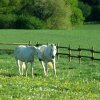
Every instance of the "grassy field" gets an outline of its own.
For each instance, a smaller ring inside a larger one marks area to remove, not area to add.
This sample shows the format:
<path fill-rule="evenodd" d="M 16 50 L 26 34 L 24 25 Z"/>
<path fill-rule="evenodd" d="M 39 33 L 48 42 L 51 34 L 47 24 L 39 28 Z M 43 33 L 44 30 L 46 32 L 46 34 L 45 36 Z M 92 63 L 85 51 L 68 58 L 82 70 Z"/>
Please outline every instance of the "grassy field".
<path fill-rule="evenodd" d="M 43 70 L 40 64 L 36 58 L 35 60 L 34 67 L 34 71 L 35 77 L 33 80 L 30 76 L 30 67 L 28 67 L 28 77 L 19 77 L 18 71 L 18 67 L 16 65 L 15 60 L 13 54 L 0 53 L 0 100 L 99 100 L 100 98 L 100 61 L 96 61 L 93 63 L 89 60 L 84 58 L 81 64 L 79 64 L 77 59 L 73 59 L 72 62 L 68 62 L 68 59 L 64 57 L 65 58 L 61 57 L 56 63 L 57 67 L 57 78 L 54 77 L 53 72 L 51 67 L 49 67 L 49 70 L 48 77 L 43 76 Z M 8 30 L 0 30 L 0 42 L 5 42 L 9 43 L 18 42 L 26 42 L 31 41 L 34 45 L 37 42 L 44 44 L 49 43 L 59 43 L 59 44 L 67 47 L 70 43 L 73 48 L 77 48 L 80 44 L 81 47 L 87 48 L 91 48 L 93 45 L 96 50 L 100 50 L 100 25 L 85 25 L 85 26 L 72 29 L 73 30 Z M 15 48 L 11 46 L 4 46 L 0 45 L 0 48 L 6 48 L 4 47 Z"/>

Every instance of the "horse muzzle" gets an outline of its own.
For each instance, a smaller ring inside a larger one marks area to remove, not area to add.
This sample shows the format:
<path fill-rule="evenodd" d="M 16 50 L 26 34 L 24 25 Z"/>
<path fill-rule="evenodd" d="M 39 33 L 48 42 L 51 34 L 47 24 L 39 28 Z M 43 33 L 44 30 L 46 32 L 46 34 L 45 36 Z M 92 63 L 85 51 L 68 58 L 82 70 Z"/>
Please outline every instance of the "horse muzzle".
<path fill-rule="evenodd" d="M 55 56 L 52 56 L 52 58 L 53 60 Z"/>

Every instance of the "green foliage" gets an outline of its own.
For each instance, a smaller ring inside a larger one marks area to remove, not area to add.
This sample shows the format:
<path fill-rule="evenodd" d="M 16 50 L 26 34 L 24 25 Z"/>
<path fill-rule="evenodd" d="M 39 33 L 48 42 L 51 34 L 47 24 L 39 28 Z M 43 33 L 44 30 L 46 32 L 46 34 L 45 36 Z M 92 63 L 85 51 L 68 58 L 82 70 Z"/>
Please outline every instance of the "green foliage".
<path fill-rule="evenodd" d="M 39 0 L 35 0 L 34 3 L 34 5 L 29 7 L 31 8 L 29 9 L 33 9 L 32 11 L 36 17 L 38 17 L 40 19 L 45 21 L 46 23 L 47 21 L 47 28 L 63 29 L 65 29 L 69 27 L 70 26 L 69 22 L 70 24 L 70 18 L 71 12 L 70 7 L 66 7 L 65 4 L 66 3 L 62 0 L 57 1 L 59 0 L 41 0 L 43 1 Z"/>
<path fill-rule="evenodd" d="M 60 0 L 58 2 L 55 0 L 52 6 L 54 9 L 52 13 L 52 16 L 48 18 L 47 23 L 48 27 L 52 29 L 68 29 L 71 25 L 70 18 L 71 14 L 71 10 L 70 6 L 66 5 L 68 6 L 66 6 L 64 1 Z"/>
<path fill-rule="evenodd" d="M 44 22 L 33 16 L 27 16 L 29 15 L 25 16 L 27 15 L 21 15 L 19 16 L 18 17 L 16 23 L 16 28 L 21 29 L 37 29 L 44 28 Z"/>
<path fill-rule="evenodd" d="M 2 20 L 1 22 L 3 23 L 1 27 L 3 28 L 8 28 L 10 27 L 14 28 L 15 27 L 16 28 L 22 28 L 35 29 L 33 28 L 37 29 L 42 28 L 59 29 L 66 29 L 72 26 L 71 24 L 75 25 L 72 23 L 75 21 L 71 22 L 71 14 L 74 14 L 74 12 L 73 8 L 76 7 L 78 10 L 78 0 L 70 0 L 72 1 L 68 0 L 1 0 L 0 7 L 0 14 L 6 14 L 5 15 L 5 16 L 9 14 L 10 15 L 16 15 L 16 22 L 12 22 L 12 21 L 8 23 L 7 27 L 6 27 L 5 22 L 2 21 L 7 19 L 7 18 Z M 75 24 L 77 24 L 80 22 L 75 22 Z M 15 24 L 13 25 L 14 27 L 13 27 L 12 26 L 11 23 Z M 81 16 L 78 16 L 79 14 L 77 16 L 79 17 Z M 3 19 L 2 15 L 0 15 L 2 17 Z M 79 10 L 78 12 L 80 13 Z M 75 20 L 77 21 L 76 18 Z M 80 17 L 79 19 L 81 19 Z M 82 19 L 81 21 L 83 21 Z M 48 25 L 45 25 L 46 24 Z"/>
<path fill-rule="evenodd" d="M 35 0 L 34 3 L 34 10 L 33 8 L 34 15 L 43 20 L 47 20 L 50 16 L 52 16 L 53 11 L 55 10 L 54 5 L 55 3 L 54 2 L 56 1 L 52 0 Z"/>
<path fill-rule="evenodd" d="M 87 22 L 96 22 L 97 23 L 100 22 L 100 17 L 99 17 L 100 16 L 100 0 L 78 0 L 81 1 L 81 3 L 79 3 L 79 7 L 82 9 L 83 15 L 85 16 L 85 18 Z M 82 3 L 83 2 L 83 3 Z"/>
<path fill-rule="evenodd" d="M 2 6 L 8 6 L 9 2 L 9 0 L 0 0 L 0 6 L 4 7 Z"/>
<path fill-rule="evenodd" d="M 78 7 L 78 0 L 65 0 L 65 1 L 67 5 L 71 5 L 73 7 Z"/>
<path fill-rule="evenodd" d="M 71 21 L 73 25 L 79 25 L 83 24 L 83 22 L 84 18 L 81 10 L 75 7 L 73 7 L 73 13 L 72 11 Z"/>
<path fill-rule="evenodd" d="M 92 9 L 90 5 L 89 7 L 89 5 L 82 2 L 79 2 L 79 6 L 83 13 L 83 15 L 85 18 L 86 20 L 87 18 L 91 13 Z"/>
<path fill-rule="evenodd" d="M 10 1 L 9 5 L 12 6 L 14 6 L 19 7 L 21 3 L 22 0 L 8 0 Z"/>
<path fill-rule="evenodd" d="M 90 20 L 97 21 L 99 21 L 100 23 L 100 16 L 99 18 L 100 14 L 100 5 L 96 6 L 94 6 L 92 10 L 91 17 L 90 15 Z"/>
<path fill-rule="evenodd" d="M 92 6 L 99 5 L 100 4 L 100 0 L 78 0 L 88 4 Z"/>
<path fill-rule="evenodd" d="M 81 10 L 78 6 L 78 0 L 65 0 L 66 4 L 70 5 L 72 13 L 71 16 L 71 20 L 70 20 L 73 26 L 76 25 L 78 25 L 83 24 L 84 20 L 83 14 Z"/>
<path fill-rule="evenodd" d="M 0 14 L 0 28 L 14 28 L 14 24 L 16 21 L 16 16 L 13 14 L 5 14 L 7 15 L 3 14 Z"/>

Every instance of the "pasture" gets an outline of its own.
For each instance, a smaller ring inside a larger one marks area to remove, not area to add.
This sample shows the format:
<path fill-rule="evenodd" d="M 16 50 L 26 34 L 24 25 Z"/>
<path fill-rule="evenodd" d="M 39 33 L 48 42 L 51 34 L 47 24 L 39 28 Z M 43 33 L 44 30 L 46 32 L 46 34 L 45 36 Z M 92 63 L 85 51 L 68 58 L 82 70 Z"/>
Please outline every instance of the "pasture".
<path fill-rule="evenodd" d="M 30 69 L 28 66 L 28 77 L 19 77 L 18 68 L 15 62 L 14 55 L 12 54 L 8 54 L 4 52 L 0 52 L 0 100 L 52 100 L 99 100 L 100 98 L 100 61 L 94 61 L 94 63 L 87 59 L 83 59 L 82 63 L 80 65 L 77 59 L 72 59 L 72 62 L 69 62 L 67 57 L 60 57 L 58 61 L 56 62 L 57 70 L 57 78 L 54 77 L 52 68 L 50 67 L 49 66 L 48 77 L 44 76 L 43 70 L 38 60 L 36 59 L 35 58 L 34 69 L 35 78 L 33 80 L 31 77 Z M 8 30 L 10 29 L 4 30 L 0 30 L 0 42 L 12 43 L 17 42 L 26 42 L 31 41 L 34 45 L 37 42 L 44 44 L 49 43 L 58 43 L 63 46 L 68 46 L 70 43 L 73 48 L 80 46 L 86 48 L 91 48 L 93 45 L 95 49 L 100 51 L 100 25 L 84 25 L 86 26 L 81 26 L 77 28 L 75 28 L 71 30 Z M 0 45 L 0 48 L 15 48 L 15 46 L 6 46 Z"/>

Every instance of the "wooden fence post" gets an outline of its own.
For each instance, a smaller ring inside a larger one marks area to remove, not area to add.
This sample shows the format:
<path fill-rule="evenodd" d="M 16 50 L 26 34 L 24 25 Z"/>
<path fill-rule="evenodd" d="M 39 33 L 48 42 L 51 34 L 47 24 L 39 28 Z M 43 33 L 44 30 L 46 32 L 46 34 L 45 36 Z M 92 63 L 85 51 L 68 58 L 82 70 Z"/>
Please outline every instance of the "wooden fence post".
<path fill-rule="evenodd" d="M 69 51 L 69 62 L 71 62 L 71 51 L 70 44 L 68 49 Z"/>
<path fill-rule="evenodd" d="M 93 46 L 91 51 L 92 55 L 92 62 L 94 62 L 94 48 Z"/>
<path fill-rule="evenodd" d="M 29 46 L 31 46 L 31 41 L 29 41 Z"/>
<path fill-rule="evenodd" d="M 59 44 L 57 42 L 57 61 L 59 58 L 59 53 L 58 55 L 59 51 Z"/>
<path fill-rule="evenodd" d="M 38 41 L 36 44 L 37 48 L 39 45 Z"/>
<path fill-rule="evenodd" d="M 81 62 L 81 52 L 80 45 L 78 49 L 79 51 L 79 65 Z"/>

